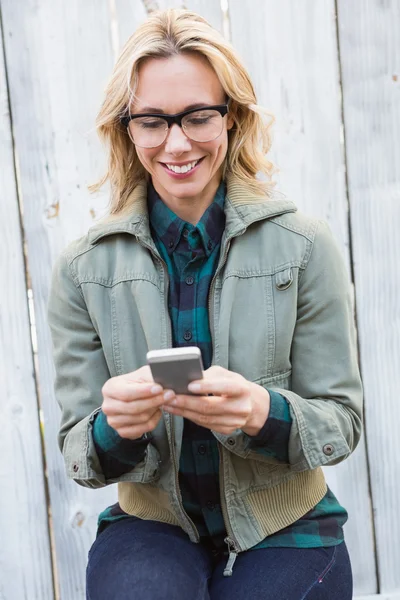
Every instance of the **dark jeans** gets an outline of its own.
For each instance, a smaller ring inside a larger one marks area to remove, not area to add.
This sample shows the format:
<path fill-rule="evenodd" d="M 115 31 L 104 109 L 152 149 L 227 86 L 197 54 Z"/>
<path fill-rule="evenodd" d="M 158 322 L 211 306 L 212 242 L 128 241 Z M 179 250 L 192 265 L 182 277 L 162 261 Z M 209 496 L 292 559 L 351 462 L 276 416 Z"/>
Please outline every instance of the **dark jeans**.
<path fill-rule="evenodd" d="M 213 557 L 212 553 L 200 544 L 192 543 L 184 532 L 178 527 L 152 521 L 144 521 L 133 517 L 110 524 L 97 538 L 90 551 L 87 569 L 87 600 L 242 600 L 352 600 L 352 575 L 350 562 L 345 542 L 333 547 L 303 549 L 291 548 L 266 548 L 239 553 L 231 577 L 223 577 L 223 571 L 227 561 L 227 556 Z"/>

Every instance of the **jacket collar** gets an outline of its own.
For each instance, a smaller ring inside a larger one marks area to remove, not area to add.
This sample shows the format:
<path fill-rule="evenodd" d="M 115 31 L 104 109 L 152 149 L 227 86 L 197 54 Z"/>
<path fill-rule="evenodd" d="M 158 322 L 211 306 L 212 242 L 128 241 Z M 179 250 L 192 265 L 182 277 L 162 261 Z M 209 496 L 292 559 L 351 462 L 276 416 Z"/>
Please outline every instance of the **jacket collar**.
<path fill-rule="evenodd" d="M 231 176 L 226 179 L 227 187 L 227 194 L 224 207 L 226 218 L 225 231 L 227 236 L 232 237 L 241 233 L 252 223 L 261 220 L 267 219 L 287 213 L 294 212 L 298 209 L 294 203 L 283 198 L 271 200 L 262 195 L 258 195 L 249 191 L 236 177 Z M 151 243 L 151 237 L 147 205 L 147 183 L 144 179 L 135 187 L 130 196 L 130 211 L 115 217 L 108 217 L 91 228 L 88 233 L 90 243 L 94 245 L 104 237 L 119 233 L 129 233 Z"/>

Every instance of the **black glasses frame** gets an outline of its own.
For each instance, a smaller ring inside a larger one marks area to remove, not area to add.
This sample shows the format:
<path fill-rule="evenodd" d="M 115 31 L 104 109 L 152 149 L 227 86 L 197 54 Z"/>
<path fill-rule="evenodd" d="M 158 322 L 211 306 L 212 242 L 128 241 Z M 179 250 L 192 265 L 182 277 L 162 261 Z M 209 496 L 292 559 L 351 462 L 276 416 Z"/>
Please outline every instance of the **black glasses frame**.
<path fill-rule="evenodd" d="M 134 114 L 120 117 L 120 121 L 123 126 L 128 127 L 130 121 L 137 118 L 148 117 L 152 117 L 164 119 L 167 123 L 169 129 L 172 125 L 176 123 L 182 128 L 182 119 L 186 116 L 194 112 L 205 110 L 213 110 L 218 111 L 223 118 L 228 112 L 228 104 L 223 104 L 221 105 L 206 106 L 188 110 L 172 115 L 163 114 L 149 113 Z"/>

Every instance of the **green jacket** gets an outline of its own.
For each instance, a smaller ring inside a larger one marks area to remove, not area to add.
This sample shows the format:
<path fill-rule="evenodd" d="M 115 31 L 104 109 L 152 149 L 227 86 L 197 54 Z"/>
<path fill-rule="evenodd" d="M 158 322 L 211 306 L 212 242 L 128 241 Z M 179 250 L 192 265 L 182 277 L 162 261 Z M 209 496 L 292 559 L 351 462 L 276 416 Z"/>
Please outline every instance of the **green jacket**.
<path fill-rule="evenodd" d="M 214 432 L 220 451 L 221 500 L 227 532 L 235 550 L 244 551 L 278 530 L 296 521 L 321 500 L 327 489 L 321 466 L 340 463 L 355 449 L 361 434 L 362 398 L 350 288 L 344 262 L 326 224 L 297 213 L 295 205 L 287 200 L 268 200 L 251 194 L 233 178 L 227 180 L 226 221 L 219 264 L 210 289 L 209 313 L 213 344 L 213 363 L 242 374 L 247 379 L 281 393 L 289 403 L 293 420 L 289 444 L 289 464 L 284 464 L 249 449 L 249 439 L 240 429 L 228 436 Z M 197 542 L 196 530 L 183 509 L 178 484 L 178 471 L 183 425 L 182 418 L 164 413 L 143 461 L 130 472 L 106 481 L 97 457 L 91 433 L 93 418 L 102 404 L 102 387 L 107 378 L 133 371 L 146 363 L 147 350 L 171 347 L 171 328 L 168 312 L 168 274 L 151 237 L 146 206 L 147 189 L 145 181 L 132 192 L 132 212 L 92 227 L 87 235 L 69 245 L 55 264 L 49 303 L 49 321 L 52 332 L 56 372 L 55 393 L 62 412 L 59 440 L 68 475 L 83 486 L 96 488 L 117 482 L 120 506 L 127 512 L 140 517 L 179 525 Z"/>

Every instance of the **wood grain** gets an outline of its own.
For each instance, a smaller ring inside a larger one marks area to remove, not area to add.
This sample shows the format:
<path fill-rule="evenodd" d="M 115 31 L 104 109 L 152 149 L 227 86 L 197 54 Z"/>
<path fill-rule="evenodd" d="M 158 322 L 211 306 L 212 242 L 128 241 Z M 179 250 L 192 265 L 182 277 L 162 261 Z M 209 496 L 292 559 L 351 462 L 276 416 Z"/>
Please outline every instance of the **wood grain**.
<path fill-rule="evenodd" d="M 0 397 L 1 428 L 0 443 L 0 540 L 0 599 L 5 600 L 50 600 L 54 599 L 51 564 L 45 483 L 33 363 L 23 251 L 13 153 L 13 146 L 2 41 L 0 36 L 0 187 L 1 191 L 0 214 L 0 237 L 3 245 L 0 254 L 0 277 L 2 284 L 0 295 L 0 380 L 3 388 Z"/>
<path fill-rule="evenodd" d="M 220 2 L 219 0 L 184 0 L 180 1 L 172 0 L 158 0 L 159 9 L 173 8 L 176 7 L 185 8 L 201 15 L 214 27 L 222 32 L 223 28 L 222 21 L 222 12 Z"/>
<path fill-rule="evenodd" d="M 351 3 L 339 0 L 338 11 L 344 98 L 344 109 L 354 264 L 361 358 L 365 392 L 365 411 L 379 571 L 381 593 L 400 592 L 400 522 L 398 511 L 400 468 L 398 444 L 399 418 L 398 391 L 400 387 L 400 313 L 399 292 L 400 270 L 400 239 L 398 231 L 400 222 L 400 49 L 398 29 L 400 21 L 400 4 L 394 0 L 362 2 L 358 0 Z"/>

